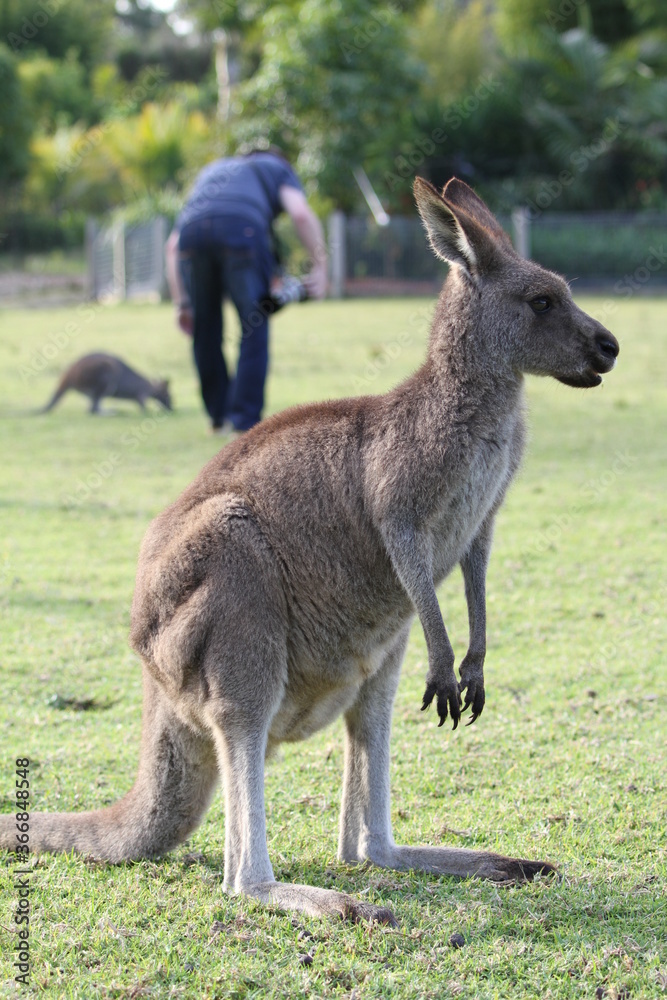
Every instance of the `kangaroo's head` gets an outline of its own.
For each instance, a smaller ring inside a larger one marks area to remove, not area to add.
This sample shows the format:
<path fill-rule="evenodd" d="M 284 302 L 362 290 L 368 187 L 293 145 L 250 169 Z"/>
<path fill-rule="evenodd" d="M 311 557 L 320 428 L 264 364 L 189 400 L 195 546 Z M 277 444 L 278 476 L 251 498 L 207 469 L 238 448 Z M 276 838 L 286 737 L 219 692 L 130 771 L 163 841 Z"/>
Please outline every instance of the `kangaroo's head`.
<path fill-rule="evenodd" d="M 434 252 L 457 269 L 477 303 L 478 313 L 473 335 L 483 340 L 483 345 L 499 364 L 506 363 L 516 372 L 551 376 L 570 386 L 587 388 L 601 384 L 601 375 L 612 369 L 619 351 L 618 341 L 605 327 L 576 306 L 566 282 L 562 277 L 520 257 L 497 221 L 482 200 L 463 182 L 455 178 L 450 180 L 441 194 L 427 181 L 417 177 L 414 188 L 417 206 Z"/>
<path fill-rule="evenodd" d="M 153 382 L 153 397 L 158 401 L 168 410 L 172 411 L 172 402 L 169 387 L 169 380 L 167 379 Z"/>

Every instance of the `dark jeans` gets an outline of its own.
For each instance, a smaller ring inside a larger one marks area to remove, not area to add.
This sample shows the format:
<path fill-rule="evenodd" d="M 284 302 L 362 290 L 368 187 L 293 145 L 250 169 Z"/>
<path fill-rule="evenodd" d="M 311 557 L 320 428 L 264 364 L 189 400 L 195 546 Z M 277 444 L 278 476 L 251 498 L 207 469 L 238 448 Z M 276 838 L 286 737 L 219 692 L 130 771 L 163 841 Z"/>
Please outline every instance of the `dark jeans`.
<path fill-rule="evenodd" d="M 266 232 L 259 229 L 256 224 L 236 216 L 216 216 L 188 223 L 180 233 L 179 246 L 181 271 L 193 307 L 194 319 L 193 349 L 204 404 L 214 426 L 219 426 L 227 418 L 237 430 L 246 430 L 260 420 L 264 402 L 264 388 L 268 367 L 268 317 L 258 306 L 259 301 L 268 294 L 271 275 L 275 266 Z M 231 299 L 239 315 L 242 333 L 235 379 L 230 379 L 222 352 L 223 326 L 222 301 L 227 297 Z"/>

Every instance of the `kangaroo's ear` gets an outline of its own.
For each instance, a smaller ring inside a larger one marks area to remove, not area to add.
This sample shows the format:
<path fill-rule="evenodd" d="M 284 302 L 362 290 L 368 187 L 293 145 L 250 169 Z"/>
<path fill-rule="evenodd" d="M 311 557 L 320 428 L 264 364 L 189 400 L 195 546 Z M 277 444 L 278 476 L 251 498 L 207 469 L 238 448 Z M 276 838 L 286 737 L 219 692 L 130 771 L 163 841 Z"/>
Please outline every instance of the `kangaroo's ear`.
<path fill-rule="evenodd" d="M 456 208 L 461 208 L 471 217 L 477 221 L 498 240 L 512 250 L 511 241 L 495 217 L 482 200 L 466 183 L 453 176 L 448 182 L 443 189 L 442 195 L 445 200 Z"/>
<path fill-rule="evenodd" d="M 436 255 L 449 263 L 461 267 L 471 275 L 475 273 L 477 263 L 474 250 L 453 211 L 429 181 L 417 176 L 414 183 L 414 194 L 418 210 L 426 231 L 431 247 Z"/>
<path fill-rule="evenodd" d="M 442 196 L 427 180 L 417 177 L 413 186 L 418 209 L 428 235 L 429 241 L 435 253 L 442 259 L 463 269 L 472 277 L 494 270 L 512 250 L 511 244 L 483 202 L 462 182 L 456 182 L 467 190 L 474 200 L 467 205 L 456 204 L 446 196 L 451 180 Z M 482 206 L 493 224 L 499 230 L 500 238 L 486 221 L 471 214 L 471 210 L 477 202 Z"/>

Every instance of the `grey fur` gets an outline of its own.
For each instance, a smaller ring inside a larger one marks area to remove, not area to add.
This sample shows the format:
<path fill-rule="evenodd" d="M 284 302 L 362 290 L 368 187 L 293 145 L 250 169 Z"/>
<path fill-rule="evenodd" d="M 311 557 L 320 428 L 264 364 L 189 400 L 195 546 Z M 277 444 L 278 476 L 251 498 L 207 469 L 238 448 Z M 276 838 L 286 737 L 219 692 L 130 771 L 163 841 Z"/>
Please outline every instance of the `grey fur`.
<path fill-rule="evenodd" d="M 435 699 L 441 724 L 449 714 L 455 726 L 468 705 L 474 722 L 484 707 L 485 579 L 494 519 L 520 461 L 524 441 L 523 374 L 550 375 L 575 386 L 594 386 L 613 365 L 619 348 L 612 335 L 575 305 L 562 278 L 518 257 L 490 212 L 466 185 L 453 178 L 440 196 L 425 180 L 415 182 L 416 201 L 434 250 L 453 265 L 439 299 L 424 366 L 388 394 L 294 408 L 271 418 L 223 449 L 183 494 L 149 528 L 141 550 L 132 613 L 131 643 L 144 660 L 145 700 L 140 772 L 134 787 L 115 807 L 91 813 L 33 817 L 32 842 L 37 850 L 77 850 L 114 861 L 162 854 L 197 826 L 220 772 L 225 790 L 225 887 L 286 909 L 394 922 L 391 912 L 330 890 L 275 882 L 266 844 L 264 801 L 264 757 L 279 742 L 303 739 L 343 712 L 346 726 L 344 783 L 339 838 L 341 860 L 460 876 L 477 875 L 504 881 L 553 870 L 550 864 L 467 850 L 396 846 L 391 833 L 389 791 L 391 709 L 411 621 L 416 611 L 426 636 L 429 661 L 423 708 Z M 458 563 L 462 567 L 470 618 L 470 644 L 456 680 L 453 653 L 436 596 L 436 586 Z M 11 818 L 0 826 L 0 844 L 11 847 Z"/>

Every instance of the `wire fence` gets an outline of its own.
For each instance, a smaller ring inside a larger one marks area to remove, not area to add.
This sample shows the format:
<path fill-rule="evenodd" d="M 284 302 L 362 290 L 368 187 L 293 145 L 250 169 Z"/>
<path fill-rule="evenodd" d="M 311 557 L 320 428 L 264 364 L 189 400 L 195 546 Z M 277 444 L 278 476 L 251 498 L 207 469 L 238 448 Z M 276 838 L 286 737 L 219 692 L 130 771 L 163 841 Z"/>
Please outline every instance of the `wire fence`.
<path fill-rule="evenodd" d="M 548 268 L 563 274 L 567 279 L 614 289 L 620 294 L 628 287 L 647 286 L 652 292 L 665 293 L 667 287 L 667 215 L 604 213 L 554 214 L 532 218 L 528 212 L 519 210 L 511 219 L 501 217 L 499 221 L 511 236 L 520 252 Z M 351 217 L 337 222 L 337 243 L 331 247 L 332 254 L 341 253 L 345 261 L 337 268 L 344 275 L 338 293 L 344 295 L 399 294 L 435 291 L 443 279 L 444 268 L 428 247 L 422 226 L 416 218 L 393 218 L 387 226 L 381 227 L 368 219 Z"/>
<path fill-rule="evenodd" d="M 168 232 L 168 224 L 165 218 L 157 217 L 144 223 L 132 226 L 119 222 L 107 228 L 99 228 L 93 223 L 89 223 L 86 234 L 88 269 L 88 289 L 90 298 L 99 301 L 121 301 L 127 299 L 141 299 L 158 301 L 166 296 L 166 281 L 164 261 L 164 248 Z"/>
<path fill-rule="evenodd" d="M 511 235 L 520 252 L 547 267 L 590 286 L 610 287 L 621 295 L 627 287 L 667 293 L 667 215 L 606 213 L 545 214 L 532 218 L 526 210 L 517 210 L 511 218 L 501 217 L 500 222 Z M 335 212 L 329 221 L 328 232 L 331 275 L 331 293 L 334 297 L 381 295 L 432 294 L 440 287 L 446 269 L 430 250 L 422 227 L 417 217 L 393 217 L 386 226 L 379 226 L 369 217 L 346 216 Z M 87 233 L 88 287 L 90 297 L 102 301 L 143 298 L 157 300 L 167 296 L 164 265 L 164 246 L 168 231 L 167 220 L 159 218 L 128 228 L 120 224 L 101 230 L 91 225 Z M 298 270 L 299 257 L 295 255 L 294 270 Z"/>
<path fill-rule="evenodd" d="M 650 268 L 655 283 L 667 284 L 667 254 L 663 249 L 663 244 L 667 244 L 667 214 L 624 214 L 614 213 L 557 214 L 543 214 L 530 222 L 531 257 L 547 267 L 565 274 L 569 278 L 612 283 L 632 276 L 637 269 Z"/>

